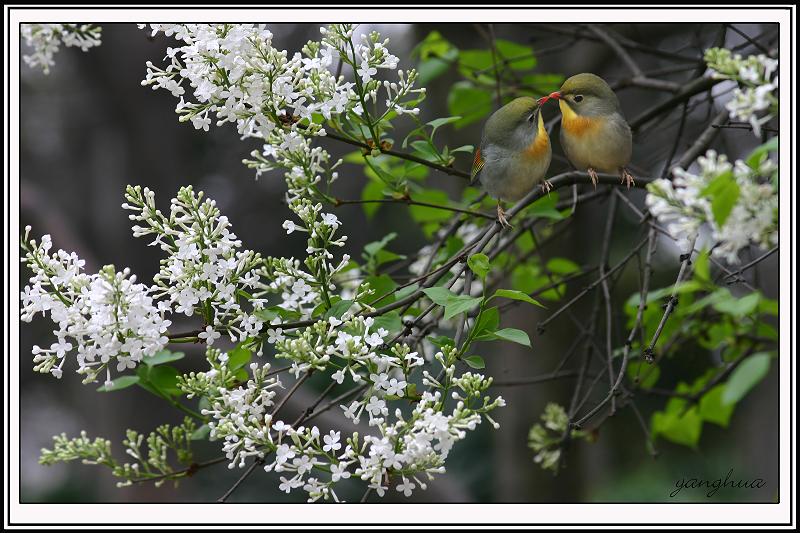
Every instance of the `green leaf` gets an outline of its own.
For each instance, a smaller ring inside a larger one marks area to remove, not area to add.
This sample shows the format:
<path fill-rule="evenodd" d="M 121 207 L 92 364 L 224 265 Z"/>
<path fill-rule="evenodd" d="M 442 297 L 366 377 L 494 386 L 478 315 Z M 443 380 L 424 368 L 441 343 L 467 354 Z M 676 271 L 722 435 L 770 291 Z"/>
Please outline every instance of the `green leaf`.
<path fill-rule="evenodd" d="M 378 276 L 372 276 L 364 280 L 370 284 L 371 289 L 375 291 L 371 297 L 373 302 L 378 301 L 380 298 L 382 304 L 387 304 L 391 303 L 395 300 L 394 295 L 383 297 L 396 289 L 397 285 L 395 281 L 389 276 L 385 274 Z"/>
<path fill-rule="evenodd" d="M 464 362 L 472 368 L 477 369 L 481 369 L 485 368 L 485 363 L 482 357 L 476 355 L 473 355 L 463 358 Z"/>
<path fill-rule="evenodd" d="M 411 51 L 411 56 L 418 56 L 422 59 L 426 59 L 432 56 L 439 56 L 443 54 L 454 47 L 446 38 L 442 36 L 440 32 L 433 30 Z"/>
<path fill-rule="evenodd" d="M 446 346 L 451 346 L 451 347 L 455 345 L 454 339 L 444 336 L 439 336 L 435 337 L 431 337 L 426 340 L 430 341 L 435 347 L 442 348 Z"/>
<path fill-rule="evenodd" d="M 488 84 L 493 83 L 494 77 L 494 71 L 493 67 L 494 63 L 491 50 L 483 49 L 470 49 L 459 51 L 459 72 L 466 78 Z"/>
<path fill-rule="evenodd" d="M 517 290 L 503 289 L 498 289 L 492 297 L 502 297 L 514 300 L 521 301 L 535 305 L 543 308 L 547 308 L 545 306 L 531 297 L 527 294 L 523 292 Z"/>
<path fill-rule="evenodd" d="M 348 311 L 353 304 L 353 300 L 340 300 L 333 304 L 329 310 L 324 314 L 325 318 L 333 317 L 339 320 L 345 312 Z"/>
<path fill-rule="evenodd" d="M 754 354 L 746 358 L 733 372 L 726 383 L 721 402 L 725 405 L 731 405 L 736 403 L 742 399 L 750 390 L 764 378 L 769 370 L 771 357 L 769 353 L 764 352 Z"/>
<path fill-rule="evenodd" d="M 430 135 L 431 140 L 432 140 L 438 128 L 447 124 L 458 122 L 462 117 L 460 116 L 452 116 L 450 117 L 446 117 L 435 119 L 427 123 L 432 129 Z"/>
<path fill-rule="evenodd" d="M 140 379 L 138 375 L 129 375 L 125 376 L 121 376 L 112 381 L 111 385 L 108 388 L 104 385 L 97 388 L 97 391 L 104 392 L 110 392 L 119 390 L 127 388 L 133 385 L 138 383 Z"/>
<path fill-rule="evenodd" d="M 720 312 L 738 317 L 742 317 L 753 313 L 758 306 L 760 295 L 757 291 L 741 298 L 737 298 L 729 293 L 730 297 L 718 301 L 713 304 L 714 309 Z"/>
<path fill-rule="evenodd" d="M 546 265 L 547 268 L 550 272 L 561 275 L 566 275 L 571 274 L 580 270 L 580 267 L 574 262 L 565 258 L 557 257 L 549 260 Z"/>
<path fill-rule="evenodd" d="M 759 299 L 758 310 L 761 313 L 778 316 L 779 310 L 779 302 L 776 300 L 764 297 Z"/>
<path fill-rule="evenodd" d="M 166 365 L 162 365 L 151 368 L 148 374 L 148 382 L 159 391 L 170 396 L 176 396 L 183 393 L 177 386 L 177 378 L 179 374 L 178 370 L 171 366 Z"/>
<path fill-rule="evenodd" d="M 703 331 L 698 339 L 700 345 L 709 350 L 713 350 L 718 348 L 724 343 L 728 343 L 734 340 L 735 330 L 728 320 L 723 322 L 717 322 L 710 325 Z"/>
<path fill-rule="evenodd" d="M 418 80 L 419 86 L 426 86 L 434 79 L 448 70 L 450 66 L 458 57 L 458 50 L 437 31 L 433 30 L 412 50 L 412 55 L 418 55 L 420 58 L 420 62 L 417 67 Z"/>
<path fill-rule="evenodd" d="M 482 253 L 470 255 L 467 261 L 468 266 L 480 279 L 484 280 L 491 269 L 491 265 L 488 256 Z"/>
<path fill-rule="evenodd" d="M 418 76 L 417 80 L 421 86 L 427 86 L 432 81 L 446 72 L 451 67 L 451 61 L 457 58 L 457 53 L 455 50 L 447 53 L 443 58 L 434 57 L 421 61 L 417 67 Z"/>
<path fill-rule="evenodd" d="M 693 407 L 681 414 L 683 410 L 682 402 L 678 408 L 674 407 L 665 412 L 657 412 L 653 413 L 651 424 L 654 437 L 659 435 L 675 443 L 691 447 L 695 447 L 699 440 L 702 429 L 703 421 L 698 412 L 697 407 Z"/>
<path fill-rule="evenodd" d="M 416 140 L 411 143 L 411 146 L 416 155 L 428 161 L 436 161 L 440 160 L 440 156 L 436 149 L 430 145 L 427 141 L 423 140 Z"/>
<path fill-rule="evenodd" d="M 143 360 L 144 363 L 149 366 L 154 366 L 159 365 L 164 363 L 176 361 L 184 358 L 185 354 L 182 352 L 172 352 L 168 350 L 163 350 L 150 357 L 145 357 Z"/>
<path fill-rule="evenodd" d="M 723 427 L 727 427 L 735 406 L 723 403 L 723 397 L 726 386 L 724 383 L 716 386 L 703 395 L 699 402 L 699 413 L 703 420 L 719 425 Z"/>
<path fill-rule="evenodd" d="M 778 139 L 778 135 L 765 143 L 754 149 L 746 159 L 746 163 L 751 169 L 757 170 L 764 157 L 770 152 L 777 151 L 779 146 Z"/>
<path fill-rule="evenodd" d="M 505 328 L 497 331 L 493 334 L 496 338 L 509 341 L 531 347 L 531 343 L 527 333 L 521 330 L 513 328 Z"/>
<path fill-rule="evenodd" d="M 444 287 L 437 286 L 424 289 L 421 291 L 427 295 L 433 302 L 440 306 L 444 307 L 447 303 L 448 299 L 455 296 L 453 292 L 448 289 Z"/>
<path fill-rule="evenodd" d="M 558 200 L 558 193 L 553 192 L 544 196 L 529 206 L 525 211 L 527 214 L 554 220 L 561 220 L 567 217 L 557 210 L 556 207 Z"/>
<path fill-rule="evenodd" d="M 522 92 L 529 95 L 542 96 L 558 90 L 564 82 L 564 76 L 560 74 L 553 74 L 539 73 L 537 74 L 527 74 L 522 77 Z"/>
<path fill-rule="evenodd" d="M 209 434 L 211 429 L 208 424 L 204 424 L 197 429 L 190 435 L 190 440 L 207 440 Z"/>
<path fill-rule="evenodd" d="M 540 278 L 541 270 L 537 264 L 523 263 L 513 269 L 511 279 L 511 284 L 514 289 L 526 293 L 530 293 L 536 290 L 538 285 L 536 281 L 539 276 Z"/>
<path fill-rule="evenodd" d="M 450 219 L 452 212 L 442 209 L 417 205 L 410 205 L 409 212 L 414 221 L 419 223 L 436 222 L 442 222 Z M 450 201 L 448 196 L 444 191 L 433 189 L 428 189 L 415 194 L 414 200 L 427 203 L 444 206 L 449 205 Z"/>
<path fill-rule="evenodd" d="M 473 154 L 475 149 L 474 145 L 463 145 L 461 146 L 451 150 L 450 151 L 451 154 L 456 153 L 462 152 L 470 154 Z M 469 189 L 465 189 L 465 191 L 467 190 Z"/>
<path fill-rule="evenodd" d="M 704 282 L 708 282 L 711 280 L 710 275 L 710 270 L 709 253 L 707 250 L 703 250 L 698 254 L 693 263 L 694 269 L 694 278 L 699 281 Z"/>
<path fill-rule="evenodd" d="M 711 206 L 714 219 L 718 227 L 722 228 L 736 203 L 740 194 L 740 190 L 738 185 L 735 180 L 731 171 L 727 171 L 719 175 L 711 181 L 701 193 L 701 196 L 711 197 Z"/>
<path fill-rule="evenodd" d="M 383 182 L 375 180 L 369 180 L 366 186 L 362 189 L 361 200 L 378 200 L 383 199 L 383 193 L 385 186 Z M 382 203 L 378 202 L 370 202 L 366 203 L 362 203 L 362 208 L 367 218 L 371 219 L 380 207 Z"/>
<path fill-rule="evenodd" d="M 492 96 L 487 90 L 476 88 L 470 83 L 462 81 L 453 85 L 448 96 L 448 110 L 450 115 L 457 115 L 463 117 L 454 125 L 456 129 L 460 129 L 467 125 L 479 120 L 489 114 L 492 108 Z"/>
<path fill-rule="evenodd" d="M 460 296 L 455 296 L 448 299 L 445 308 L 444 319 L 448 320 L 453 317 L 471 310 L 481 302 L 482 298 L 465 295 L 458 295 Z"/>
<path fill-rule="evenodd" d="M 644 361 L 630 361 L 627 367 L 627 373 L 630 380 L 635 382 L 638 381 L 641 389 L 648 389 L 654 386 L 657 382 L 660 376 L 660 369 L 659 367 Z"/>
<path fill-rule="evenodd" d="M 374 318 L 374 323 L 372 329 L 374 332 L 378 329 L 383 328 L 392 333 L 398 333 L 403 327 L 401 317 L 397 311 L 393 311 Z"/>
<path fill-rule="evenodd" d="M 473 328 L 473 334 L 477 340 L 482 336 L 493 334 L 497 329 L 499 327 L 500 315 L 499 311 L 497 307 L 490 307 L 492 308 L 484 309 L 478 318 Z"/>
<path fill-rule="evenodd" d="M 659 301 L 672 294 L 673 286 L 672 285 L 648 292 L 646 299 L 646 304 L 651 304 Z M 695 292 L 703 288 L 703 285 L 694 280 L 679 283 L 675 289 L 677 295 Z M 637 309 L 640 301 L 640 292 L 635 292 L 630 296 L 625 305 L 627 310 L 631 315 L 635 315 Z"/>
<path fill-rule="evenodd" d="M 412 284 L 397 290 L 395 294 L 396 300 L 400 300 L 416 292 L 419 288 L 419 284 L 420 283 L 416 282 Z"/>
<path fill-rule="evenodd" d="M 230 369 L 235 371 L 249 363 L 252 357 L 252 353 L 251 351 L 240 346 L 238 346 L 227 352 L 228 357 L 228 361 L 227 365 Z"/>
<path fill-rule="evenodd" d="M 506 60 L 508 66 L 515 70 L 530 70 L 536 67 L 537 61 L 530 47 L 522 45 L 503 39 L 495 39 L 495 47 L 501 58 Z"/>

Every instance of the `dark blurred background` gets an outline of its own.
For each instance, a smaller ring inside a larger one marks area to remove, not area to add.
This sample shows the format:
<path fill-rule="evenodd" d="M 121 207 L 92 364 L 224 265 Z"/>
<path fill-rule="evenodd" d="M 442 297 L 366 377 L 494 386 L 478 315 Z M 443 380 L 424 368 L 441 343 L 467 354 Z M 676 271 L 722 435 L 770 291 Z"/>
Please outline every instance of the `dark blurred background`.
<path fill-rule="evenodd" d="M 284 181 L 276 172 L 255 181 L 253 172 L 240 163 L 258 143 L 240 140 L 232 127 L 211 128 L 207 134 L 177 120 L 173 96 L 141 86 L 147 59 L 159 64 L 172 40 L 161 36 L 152 39 L 132 24 L 103 26 L 103 45 L 86 53 L 62 48 L 49 75 L 21 64 L 21 227 L 31 223 L 35 237 L 50 232 L 56 247 L 78 252 L 91 272 L 108 263 L 129 267 L 144 281 L 157 272 L 159 251 L 132 237 L 126 214 L 120 207 L 126 183 L 153 188 L 163 209 L 181 185 L 190 184 L 215 199 L 245 246 L 269 255 L 301 256 L 306 245 L 302 238 L 287 238 L 280 225 L 289 213 L 283 203 Z M 578 443 L 570 449 L 567 466 L 556 477 L 538 468 L 527 445 L 527 433 L 549 400 L 568 403 L 572 382 L 554 382 L 537 386 L 497 389 L 509 402 L 496 416 L 502 427 L 497 432 L 485 424 L 453 449 L 447 473 L 413 496 L 416 502 L 532 502 L 773 501 L 778 499 L 777 367 L 738 407 L 727 430 L 707 423 L 696 451 L 659 440 L 657 460 L 646 452 L 643 433 L 629 408 L 604 423 L 594 444 Z M 241 473 L 222 466 L 202 470 L 176 488 L 146 484 L 116 490 L 114 478 L 104 468 L 74 464 L 45 467 L 37 463 L 41 447 L 50 447 L 53 434 L 77 435 L 80 430 L 112 439 L 119 460 L 126 427 L 147 433 L 163 422 L 177 422 L 183 417 L 137 386 L 105 397 L 67 371 L 61 381 L 31 371 L 32 364 L 21 364 L 21 493 L 23 502 L 204 502 L 216 500 Z M 569 37 L 572 25 L 495 24 L 495 36 L 531 46 L 539 53 L 536 72 L 570 74 L 593 71 L 613 84 L 630 76 L 624 65 L 603 42 Z M 720 39 L 745 54 L 759 52 L 742 35 L 719 24 L 623 24 L 609 28 L 650 50 L 633 53 L 644 71 L 675 67 L 675 60 L 652 52 L 662 50 L 695 59 Z M 538 375 L 552 370 L 575 336 L 568 319 L 554 323 L 544 336 L 537 334 L 535 324 L 545 316 L 539 311 L 520 307 L 504 318 L 504 325 L 526 329 L 535 349 L 484 345 L 487 372 L 499 379 Z M 349 238 L 347 251 L 357 257 L 363 245 L 399 228 L 407 228 L 393 245 L 394 252 L 413 253 L 425 239 L 410 221 L 404 207 L 388 205 L 369 224 L 359 206 L 341 206 L 336 211 Z M 375 29 L 391 39 L 390 50 L 401 59 L 401 69 L 415 66 L 409 51 L 433 29 L 460 48 L 486 48 L 474 26 L 463 24 L 380 25 L 361 27 L 364 32 Z M 582 265 L 597 258 L 605 201 L 582 206 L 568 232 L 545 250 L 547 256 L 565 256 Z M 654 175 L 660 174 L 681 114 L 677 110 L 643 129 L 635 138 L 633 165 Z M 679 478 L 722 479 L 732 467 L 734 479 L 763 478 L 767 484 L 762 490 L 721 491 L 711 500 L 702 491 L 688 491 L 673 500 L 667 496 Z M 297 501 L 303 495 L 279 493 L 276 474 L 257 473 L 229 500 L 234 502 Z M 454 68 L 429 87 L 421 118 L 428 120 L 447 115 L 447 88 L 460 78 Z M 277 46 L 293 51 L 318 35 L 319 24 L 271 26 Z M 714 105 L 697 105 L 688 113 L 682 149 L 689 145 L 725 102 L 724 94 Z M 618 91 L 628 119 L 666 96 L 649 89 L 624 88 Z M 621 206 L 611 257 L 621 256 L 641 229 L 632 213 Z M 660 241 L 653 287 L 674 283 L 677 252 L 668 241 Z M 21 327 L 22 361 L 31 360 L 29 348 L 52 338 L 48 321 L 39 319 Z M 750 132 L 733 130 L 717 138 L 714 147 L 737 155 L 754 143 Z M 364 182 L 359 167 L 348 165 L 338 183 L 341 198 L 358 198 Z M 777 292 L 777 254 L 757 267 L 764 292 L 774 298 Z M 448 146 L 478 143 L 482 121 L 460 130 L 446 130 Z M 694 372 L 691 361 L 662 368 L 662 381 L 673 383 Z M 428 183 L 460 195 L 464 182 L 432 171 Z M 736 25 L 743 34 L 764 39 L 778 30 L 774 25 Z M 185 370 L 202 368 L 200 347 L 185 346 L 188 357 L 178 363 Z M 634 269 L 615 290 L 621 302 L 639 287 Z M 637 402 L 645 417 L 663 406 L 663 398 L 643 397 Z M 197 448 L 198 459 L 218 456 L 220 443 L 204 443 Z M 335 427 L 343 419 L 334 410 L 318 420 L 321 427 Z M 293 399 L 289 408 L 299 412 L 315 394 L 308 391 Z M 692 69 L 662 75 L 678 83 L 693 76 Z M 353 150 L 327 140 L 325 146 L 337 157 Z M 631 189 L 628 196 L 641 208 L 645 193 Z M 468 171 L 470 157 L 463 154 L 456 165 Z M 384 501 L 401 501 L 392 490 Z M 564 166 L 554 160 L 553 174 Z M 355 486 L 349 500 L 361 495 Z"/>

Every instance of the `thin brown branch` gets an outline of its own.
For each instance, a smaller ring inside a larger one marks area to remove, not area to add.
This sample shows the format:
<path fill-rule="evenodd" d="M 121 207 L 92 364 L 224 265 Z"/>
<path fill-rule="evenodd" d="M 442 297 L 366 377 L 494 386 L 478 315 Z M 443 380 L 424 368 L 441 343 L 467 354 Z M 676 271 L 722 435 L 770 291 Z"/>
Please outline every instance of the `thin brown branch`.
<path fill-rule="evenodd" d="M 420 164 L 434 169 L 449 175 L 459 177 L 465 179 L 470 179 L 470 174 L 452 167 L 441 165 L 407 153 L 397 151 L 390 148 L 379 146 L 372 146 L 360 140 L 351 138 L 331 131 L 326 131 L 326 137 L 371 151 L 376 148 L 383 154 L 388 155 Z"/>
<path fill-rule="evenodd" d="M 770 250 L 746 264 L 737 270 L 726 275 L 724 279 L 729 285 L 741 281 L 740 277 L 744 272 L 760 263 L 778 251 L 779 247 L 777 244 Z"/>
<path fill-rule="evenodd" d="M 344 205 L 352 205 L 376 203 L 402 204 L 425 207 L 459 213 L 466 214 L 471 216 L 494 220 L 496 217 L 490 214 L 449 206 L 417 201 L 407 197 L 408 198 L 392 199 L 351 200 L 335 199 L 334 206 L 337 207 Z"/>
<path fill-rule="evenodd" d="M 690 243 L 689 251 L 681 257 L 681 264 L 677 278 L 673 288 L 672 293 L 666 305 L 664 313 L 659 323 L 651 341 L 648 346 L 643 352 L 645 359 L 651 362 L 653 355 L 655 346 L 669 317 L 674 310 L 678 303 L 677 292 L 681 282 L 682 282 L 691 262 L 691 258 L 697 238 L 695 236 Z"/>
<path fill-rule="evenodd" d="M 676 105 L 688 100 L 694 96 L 710 89 L 723 80 L 717 79 L 702 77 L 685 84 L 680 92 L 644 111 L 630 122 L 630 127 L 634 132 L 653 119 L 661 115 L 674 109 Z"/>

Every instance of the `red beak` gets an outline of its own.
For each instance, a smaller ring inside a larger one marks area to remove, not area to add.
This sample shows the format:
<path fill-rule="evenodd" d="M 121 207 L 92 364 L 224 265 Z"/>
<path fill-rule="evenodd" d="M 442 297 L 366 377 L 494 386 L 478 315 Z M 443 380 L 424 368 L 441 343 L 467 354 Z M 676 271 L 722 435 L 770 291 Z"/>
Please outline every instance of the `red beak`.
<path fill-rule="evenodd" d="M 551 94 L 542 97 L 537 100 L 538 105 L 540 106 L 547 102 L 548 100 L 552 99 L 559 100 L 562 96 L 560 92 L 552 92 Z"/>

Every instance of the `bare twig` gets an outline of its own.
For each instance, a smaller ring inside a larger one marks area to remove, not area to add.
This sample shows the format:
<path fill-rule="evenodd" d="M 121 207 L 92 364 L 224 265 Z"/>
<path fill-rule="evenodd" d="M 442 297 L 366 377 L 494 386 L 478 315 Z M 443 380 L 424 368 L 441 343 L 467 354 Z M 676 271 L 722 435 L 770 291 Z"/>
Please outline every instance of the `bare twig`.
<path fill-rule="evenodd" d="M 724 277 L 724 281 L 729 284 L 732 284 L 741 281 L 740 277 L 744 272 L 760 263 L 778 251 L 779 247 L 778 244 L 768 251 L 755 259 L 744 265 L 736 271 L 729 273 Z"/>
<path fill-rule="evenodd" d="M 613 38 L 600 27 L 595 24 L 588 24 L 587 27 L 613 50 L 620 59 L 624 62 L 635 78 L 640 78 L 644 77 L 642 70 L 627 51 L 617 40 Z"/>
<path fill-rule="evenodd" d="M 494 215 L 451 206 L 442 205 L 418 201 L 414 200 L 410 198 L 390 199 L 354 200 L 349 200 L 335 199 L 334 206 L 366 204 L 373 203 L 405 204 L 412 206 L 418 206 L 466 214 L 471 216 L 493 220 L 496 218 Z"/>
<path fill-rule="evenodd" d="M 681 282 L 682 282 L 691 262 L 691 258 L 697 238 L 695 237 L 690 241 L 689 251 L 681 257 L 681 266 L 669 300 L 668 301 L 663 315 L 656 330 L 652 339 L 647 348 L 643 351 L 643 355 L 648 361 L 652 361 L 653 352 L 656 344 L 670 315 L 674 310 L 678 302 L 677 293 Z"/>

